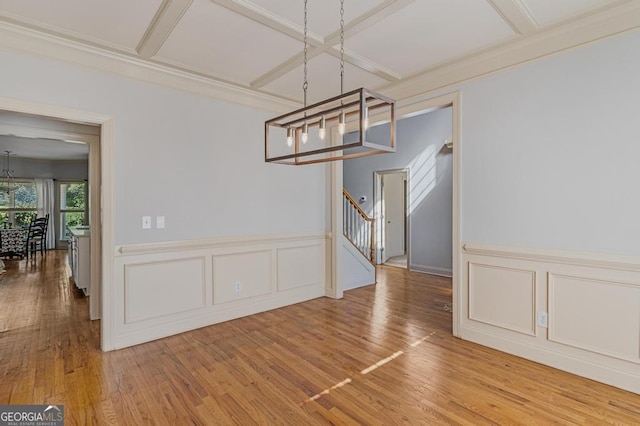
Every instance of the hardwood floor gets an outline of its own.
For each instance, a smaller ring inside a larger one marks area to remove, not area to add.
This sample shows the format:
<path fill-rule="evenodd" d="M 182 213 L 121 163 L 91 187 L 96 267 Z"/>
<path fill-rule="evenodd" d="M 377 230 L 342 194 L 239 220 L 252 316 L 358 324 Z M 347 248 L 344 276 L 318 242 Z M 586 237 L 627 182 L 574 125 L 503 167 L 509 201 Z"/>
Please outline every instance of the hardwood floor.
<path fill-rule="evenodd" d="M 99 352 L 99 322 L 89 322 L 87 301 L 70 282 L 64 252 L 50 252 L 43 261 L 7 261 L 7 272 L 0 279 L 0 404 L 65 404 L 66 424 L 373 424 L 640 424 L 640 396 L 451 337 L 451 314 L 442 308 L 451 301 L 450 280 L 386 266 L 379 269 L 379 284 L 347 292 L 343 300 L 319 299 L 205 328 L 115 352 Z"/>

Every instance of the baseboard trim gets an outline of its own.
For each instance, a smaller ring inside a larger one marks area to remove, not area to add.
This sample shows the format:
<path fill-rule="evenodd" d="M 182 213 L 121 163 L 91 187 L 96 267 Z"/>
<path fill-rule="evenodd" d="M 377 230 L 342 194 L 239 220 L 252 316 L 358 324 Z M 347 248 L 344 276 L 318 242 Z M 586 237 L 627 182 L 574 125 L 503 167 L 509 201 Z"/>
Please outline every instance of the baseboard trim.
<path fill-rule="evenodd" d="M 318 285 L 311 292 L 308 287 L 299 288 L 287 291 L 287 295 L 283 297 L 284 291 L 262 297 L 260 301 L 242 304 L 234 303 L 223 306 L 217 306 L 209 307 L 206 312 L 176 321 L 171 321 L 131 332 L 124 332 L 114 337 L 114 349 L 120 349 L 140 344 L 205 327 L 251 315 L 257 314 L 324 296 L 324 285 Z"/>
<path fill-rule="evenodd" d="M 376 281 L 370 282 L 367 281 L 367 282 L 358 283 L 344 288 L 343 291 L 348 291 L 357 289 L 363 287 L 376 284 Z"/>
<path fill-rule="evenodd" d="M 508 339 L 501 336 L 466 326 L 460 328 L 460 338 L 466 340 L 555 368 L 635 393 L 640 395 L 640 374 L 631 374 L 627 371 L 623 371 L 579 358 L 548 349 Z"/>
<path fill-rule="evenodd" d="M 413 272 L 417 272 L 426 274 L 446 277 L 451 278 L 452 276 L 452 269 L 440 268 L 422 265 L 410 264 L 408 269 Z"/>

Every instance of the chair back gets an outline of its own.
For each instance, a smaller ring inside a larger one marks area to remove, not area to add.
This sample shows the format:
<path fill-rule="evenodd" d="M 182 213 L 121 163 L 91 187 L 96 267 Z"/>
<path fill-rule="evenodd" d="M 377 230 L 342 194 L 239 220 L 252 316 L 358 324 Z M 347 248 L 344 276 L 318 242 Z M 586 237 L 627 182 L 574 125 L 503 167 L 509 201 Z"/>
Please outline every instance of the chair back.
<path fill-rule="evenodd" d="M 48 214 L 44 217 L 40 217 L 34 218 L 32 222 L 34 226 L 40 228 L 46 235 L 47 227 L 48 229 L 49 214 Z"/>
<path fill-rule="evenodd" d="M 32 239 L 36 237 L 44 237 L 46 234 L 46 230 L 48 221 L 48 217 L 38 218 L 34 217 L 29 224 L 27 235 L 27 239 Z"/>

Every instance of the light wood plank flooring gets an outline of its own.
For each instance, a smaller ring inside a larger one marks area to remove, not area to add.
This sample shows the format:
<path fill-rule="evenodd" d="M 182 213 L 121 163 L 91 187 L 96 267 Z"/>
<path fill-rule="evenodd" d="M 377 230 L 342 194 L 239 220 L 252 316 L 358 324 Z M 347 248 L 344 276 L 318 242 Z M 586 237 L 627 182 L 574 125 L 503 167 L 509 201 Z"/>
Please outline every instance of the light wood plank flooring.
<path fill-rule="evenodd" d="M 7 262 L 8 270 L 0 279 L 0 404 L 37 403 L 64 404 L 68 424 L 203 424 L 280 424 L 295 425 L 318 424 L 470 424 L 640 424 L 640 400 L 639 396 L 451 337 L 451 314 L 442 308 L 451 301 L 450 280 L 390 267 L 379 268 L 379 284 L 347 292 L 342 301 L 324 298 L 205 328 L 115 352 L 103 353 L 99 350 L 99 322 L 89 322 L 87 301 L 71 284 L 64 252 L 49 252 L 44 260 Z"/>

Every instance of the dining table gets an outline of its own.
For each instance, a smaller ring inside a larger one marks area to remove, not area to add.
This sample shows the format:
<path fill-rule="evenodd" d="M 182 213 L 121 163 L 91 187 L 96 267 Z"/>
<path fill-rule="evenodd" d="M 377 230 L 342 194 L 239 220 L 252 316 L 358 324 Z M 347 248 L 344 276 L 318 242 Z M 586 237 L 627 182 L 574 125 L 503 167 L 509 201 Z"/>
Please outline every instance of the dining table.
<path fill-rule="evenodd" d="M 0 230 L 0 256 L 6 257 L 7 256 L 11 257 L 15 256 L 24 257 L 24 246 L 25 244 L 24 239 L 26 230 L 23 228 L 5 228 Z"/>

